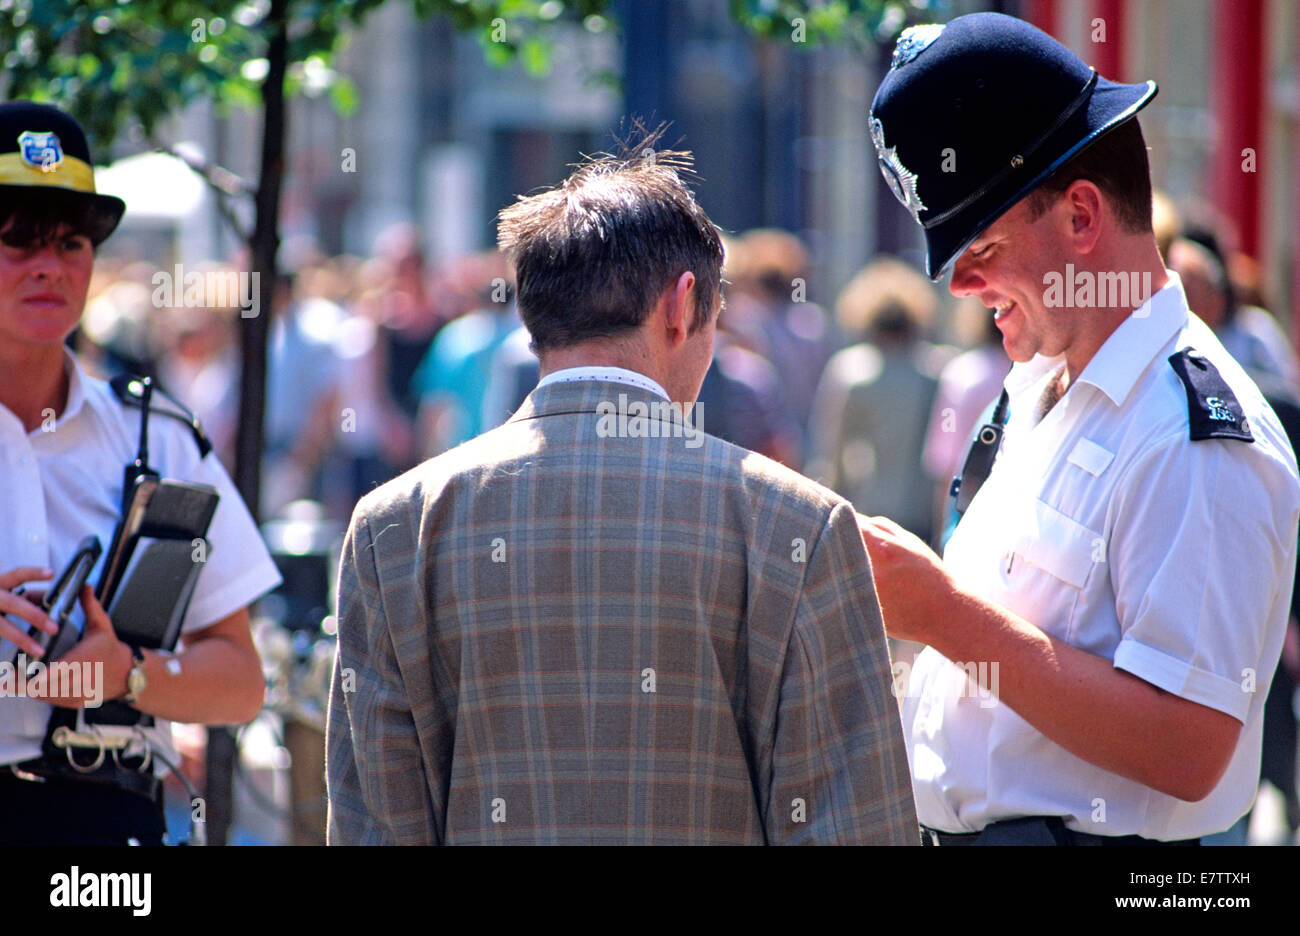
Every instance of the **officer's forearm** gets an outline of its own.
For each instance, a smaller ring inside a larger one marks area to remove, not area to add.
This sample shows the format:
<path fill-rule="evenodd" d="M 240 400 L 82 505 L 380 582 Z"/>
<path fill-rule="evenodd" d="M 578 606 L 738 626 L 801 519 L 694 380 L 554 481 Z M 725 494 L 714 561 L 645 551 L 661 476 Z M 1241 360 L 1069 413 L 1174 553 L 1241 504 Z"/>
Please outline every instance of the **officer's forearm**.
<path fill-rule="evenodd" d="M 1186 801 L 1202 800 L 1218 784 L 1234 751 L 1241 724 L 1230 716 L 1167 692 L 1113 666 L 1110 661 L 1065 644 L 1001 607 L 964 592 L 957 592 L 948 611 L 952 623 L 935 647 L 953 662 L 985 662 L 998 667 L 998 694 L 1001 701 L 1053 741 L 1087 762 Z"/>
<path fill-rule="evenodd" d="M 199 724 L 244 724 L 255 718 L 264 701 L 265 685 L 259 658 L 248 634 L 248 615 L 245 609 L 209 627 L 186 636 L 183 651 L 174 658 L 179 664 L 179 674 L 169 671 L 165 654 L 145 650 L 146 689 L 140 693 L 135 707 L 151 715 L 175 721 Z"/>

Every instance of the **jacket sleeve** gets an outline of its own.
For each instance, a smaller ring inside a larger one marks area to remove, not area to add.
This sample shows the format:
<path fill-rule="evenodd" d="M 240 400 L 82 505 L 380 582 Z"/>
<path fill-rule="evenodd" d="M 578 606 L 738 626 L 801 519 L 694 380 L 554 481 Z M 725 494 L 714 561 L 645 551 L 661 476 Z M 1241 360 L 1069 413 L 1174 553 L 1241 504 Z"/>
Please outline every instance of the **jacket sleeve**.
<path fill-rule="evenodd" d="M 327 839 L 329 844 L 438 844 L 438 835 L 421 755 L 421 746 L 395 651 L 377 566 L 380 562 L 368 518 L 358 510 L 348 531 L 342 553 L 338 589 L 338 637 L 327 722 L 326 779 L 329 806 Z"/>
<path fill-rule="evenodd" d="M 894 697 L 888 650 L 868 559 L 850 504 L 838 504 L 810 553 L 781 678 L 769 796 L 764 810 L 767 839 L 772 844 L 919 844 L 918 828 L 898 707 Z"/>

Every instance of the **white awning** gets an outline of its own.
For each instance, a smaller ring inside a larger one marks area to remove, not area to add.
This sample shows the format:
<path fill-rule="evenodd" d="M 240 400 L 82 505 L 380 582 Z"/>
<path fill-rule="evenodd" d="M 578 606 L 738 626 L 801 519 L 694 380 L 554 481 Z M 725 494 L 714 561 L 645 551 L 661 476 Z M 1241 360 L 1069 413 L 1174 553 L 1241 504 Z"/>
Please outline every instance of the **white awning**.
<path fill-rule="evenodd" d="M 194 214 L 204 202 L 205 182 L 179 158 L 166 153 L 148 152 L 123 158 L 108 166 L 95 168 L 95 180 L 97 192 L 118 196 L 126 202 L 125 221 L 129 223 L 132 219 L 184 220 Z"/>

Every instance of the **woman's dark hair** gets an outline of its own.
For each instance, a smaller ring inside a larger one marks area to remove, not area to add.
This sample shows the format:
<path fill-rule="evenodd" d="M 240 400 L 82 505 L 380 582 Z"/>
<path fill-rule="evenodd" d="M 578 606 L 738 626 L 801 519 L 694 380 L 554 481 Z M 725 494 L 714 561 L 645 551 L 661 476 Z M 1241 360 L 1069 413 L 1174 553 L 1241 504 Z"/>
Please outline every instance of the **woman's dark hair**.
<path fill-rule="evenodd" d="M 85 235 L 96 247 L 104 240 L 116 225 L 117 218 L 102 209 L 79 193 L 51 187 L 33 187 L 28 190 L 0 186 L 0 241 L 8 246 L 27 247 L 49 243 L 64 225 L 70 226 L 75 233 Z"/>

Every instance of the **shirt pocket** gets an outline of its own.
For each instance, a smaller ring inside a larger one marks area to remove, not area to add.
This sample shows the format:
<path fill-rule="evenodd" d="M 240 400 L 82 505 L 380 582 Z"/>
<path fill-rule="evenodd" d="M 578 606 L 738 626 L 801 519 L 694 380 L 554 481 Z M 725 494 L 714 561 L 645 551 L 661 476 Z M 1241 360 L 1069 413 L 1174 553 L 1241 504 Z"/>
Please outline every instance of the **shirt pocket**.
<path fill-rule="evenodd" d="M 1083 590 L 1095 568 L 1105 561 L 1104 542 L 1097 533 L 1036 498 L 1025 514 L 1006 561 L 1004 583 L 1012 608 L 1044 632 L 1063 641 L 1070 642 L 1084 603 Z"/>
<path fill-rule="evenodd" d="M 1012 566 L 1017 557 L 1061 582 L 1077 590 L 1083 588 L 1094 567 L 1105 561 L 1104 539 L 1101 535 L 1040 500 L 1035 498 L 1030 517 L 1014 540 Z"/>

